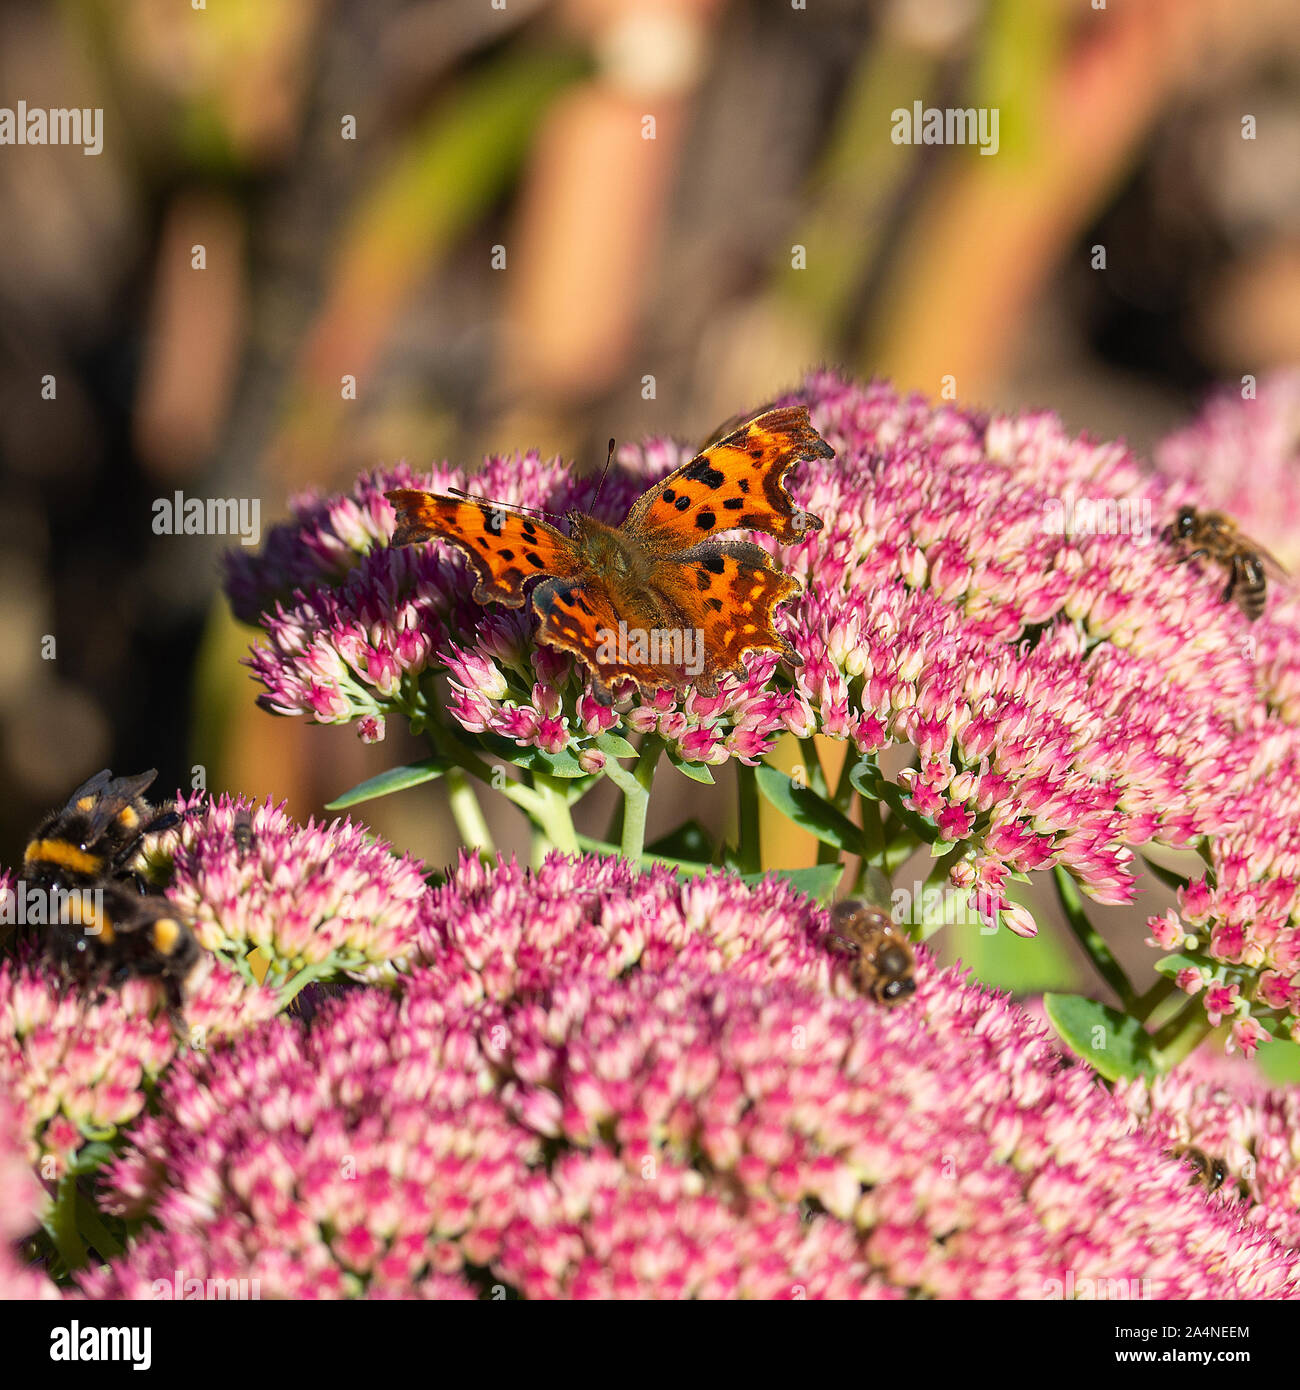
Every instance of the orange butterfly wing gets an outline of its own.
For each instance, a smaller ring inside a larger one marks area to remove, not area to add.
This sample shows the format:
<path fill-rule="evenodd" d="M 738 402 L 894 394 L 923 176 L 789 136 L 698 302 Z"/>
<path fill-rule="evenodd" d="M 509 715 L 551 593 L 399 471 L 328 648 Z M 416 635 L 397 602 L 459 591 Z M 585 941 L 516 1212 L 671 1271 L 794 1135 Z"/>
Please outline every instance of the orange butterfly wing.
<path fill-rule="evenodd" d="M 477 575 L 473 597 L 478 603 L 499 602 L 512 607 L 521 607 L 525 601 L 524 584 L 533 577 L 542 574 L 564 578 L 579 574 L 580 565 L 571 540 L 548 524 L 488 501 L 470 501 L 402 488 L 384 494 L 397 511 L 397 526 L 391 544 L 402 545 L 437 539 L 454 544 L 467 555 Z"/>
<path fill-rule="evenodd" d="M 802 591 L 799 582 L 779 569 L 771 556 L 755 544 L 740 540 L 714 539 L 657 564 L 650 580 L 663 593 L 665 601 L 681 611 L 685 624 L 703 634 L 704 668 L 691 682 L 705 695 L 715 691 L 717 675 L 743 672 L 743 654 L 750 650 L 773 650 L 792 665 L 803 665 L 803 659 L 774 627 L 774 612 L 781 603 Z"/>
<path fill-rule="evenodd" d="M 608 705 L 614 683 L 629 679 L 645 690 L 692 685 L 704 696 L 716 693 L 718 675 L 743 671 L 743 654 L 749 650 L 773 650 L 796 666 L 804 660 L 773 627 L 775 607 L 799 591 L 799 582 L 777 569 L 771 557 L 751 542 L 717 539 L 655 563 L 646 582 L 655 599 L 642 601 L 635 594 L 619 602 L 597 581 L 549 580 L 533 591 L 533 605 L 540 618 L 539 641 L 577 656 L 590 669 L 595 697 Z"/>
<path fill-rule="evenodd" d="M 739 528 L 765 532 L 784 542 L 797 542 L 809 531 L 821 530 L 821 519 L 795 508 L 783 480 L 798 461 L 834 457 L 834 451 L 812 427 L 806 405 L 768 410 L 731 431 L 637 499 L 621 528 L 658 555 L 683 550 L 712 535 Z"/>

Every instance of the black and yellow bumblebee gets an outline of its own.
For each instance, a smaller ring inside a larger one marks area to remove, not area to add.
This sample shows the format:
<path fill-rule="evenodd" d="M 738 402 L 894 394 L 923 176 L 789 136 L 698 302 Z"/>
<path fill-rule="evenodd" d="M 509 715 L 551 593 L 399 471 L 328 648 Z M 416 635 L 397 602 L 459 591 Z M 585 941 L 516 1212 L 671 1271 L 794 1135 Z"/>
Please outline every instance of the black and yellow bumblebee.
<path fill-rule="evenodd" d="M 50 905 L 40 940 L 42 953 L 79 986 L 115 986 L 134 976 L 161 978 L 171 1009 L 180 1010 L 186 983 L 202 953 L 190 927 L 166 898 L 147 890 L 135 871 L 143 837 L 178 823 L 174 809 L 152 807 L 143 795 L 157 775 L 155 770 L 116 779 L 106 768 L 74 791 L 65 806 L 44 818 L 28 840 L 22 865 L 27 888 L 48 894 Z"/>

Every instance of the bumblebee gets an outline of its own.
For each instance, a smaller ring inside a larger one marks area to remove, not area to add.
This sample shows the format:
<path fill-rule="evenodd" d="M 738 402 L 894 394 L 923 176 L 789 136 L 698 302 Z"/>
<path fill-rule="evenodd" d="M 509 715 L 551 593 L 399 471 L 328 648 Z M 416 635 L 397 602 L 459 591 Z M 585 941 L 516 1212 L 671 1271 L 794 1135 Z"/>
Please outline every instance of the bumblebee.
<path fill-rule="evenodd" d="M 130 876 L 130 868 L 144 835 L 174 826 L 180 818 L 172 811 L 157 812 L 142 796 L 156 777 L 156 769 L 135 776 L 114 779 L 106 768 L 74 791 L 66 806 L 44 818 L 30 838 L 24 856 L 24 868 L 28 878 L 45 886 L 64 889 L 83 888 Z"/>
<path fill-rule="evenodd" d="M 855 952 L 854 979 L 860 993 L 888 1006 L 897 1005 L 915 992 L 915 957 L 912 944 L 883 910 L 856 900 L 843 900 L 831 908 L 832 922 L 836 929 L 835 938 Z"/>
<path fill-rule="evenodd" d="M 173 810 L 153 808 L 143 795 L 157 775 L 155 770 L 116 779 L 105 769 L 78 788 L 63 808 L 47 816 L 34 831 L 24 852 L 24 875 L 29 885 L 50 895 L 51 905 L 41 940 L 43 954 L 79 986 L 115 986 L 134 976 L 161 977 L 171 1009 L 178 1010 L 183 1000 L 184 986 L 202 952 L 191 930 L 164 896 L 145 892 L 133 869 L 144 836 L 176 824 L 180 818 Z"/>
<path fill-rule="evenodd" d="M 1223 567 L 1229 574 L 1221 599 L 1224 603 L 1233 598 L 1241 612 L 1252 622 L 1262 614 L 1265 604 L 1268 572 L 1280 579 L 1288 578 L 1286 571 L 1273 556 L 1241 533 L 1232 519 L 1216 511 L 1199 512 L 1191 507 L 1182 507 L 1164 534 L 1183 551 L 1180 559 L 1208 558 Z"/>

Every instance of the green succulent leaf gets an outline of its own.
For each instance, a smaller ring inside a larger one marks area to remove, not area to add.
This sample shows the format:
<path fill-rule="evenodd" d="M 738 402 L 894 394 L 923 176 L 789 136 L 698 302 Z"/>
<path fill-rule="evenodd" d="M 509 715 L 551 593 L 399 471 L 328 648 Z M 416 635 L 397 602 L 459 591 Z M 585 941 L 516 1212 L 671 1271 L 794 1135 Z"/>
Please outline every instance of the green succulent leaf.
<path fill-rule="evenodd" d="M 344 810 L 361 803 L 395 793 L 437 779 L 455 765 L 451 760 L 435 756 L 416 763 L 389 769 L 358 784 L 325 805 L 327 810 Z"/>
<path fill-rule="evenodd" d="M 1153 1057 L 1153 1041 L 1137 1020 L 1099 1002 L 1077 995 L 1048 993 L 1044 997 L 1044 1005 L 1049 1020 L 1069 1049 L 1088 1063 L 1105 1079 L 1114 1080 L 1153 1076 L 1157 1070 Z"/>
<path fill-rule="evenodd" d="M 638 756 L 637 749 L 625 738 L 611 731 L 607 731 L 597 736 L 593 741 L 594 747 L 609 756 L 617 758 L 634 758 Z"/>
<path fill-rule="evenodd" d="M 842 812 L 819 796 L 811 788 L 797 785 L 787 774 L 767 765 L 756 768 L 756 780 L 761 793 L 769 802 L 797 825 L 815 835 L 817 839 L 838 849 L 856 853 L 862 847 L 862 831 Z"/>
<path fill-rule="evenodd" d="M 709 766 L 702 763 L 686 761 L 669 748 L 668 753 L 670 762 L 681 773 L 692 780 L 705 785 L 713 785 L 716 781 Z"/>

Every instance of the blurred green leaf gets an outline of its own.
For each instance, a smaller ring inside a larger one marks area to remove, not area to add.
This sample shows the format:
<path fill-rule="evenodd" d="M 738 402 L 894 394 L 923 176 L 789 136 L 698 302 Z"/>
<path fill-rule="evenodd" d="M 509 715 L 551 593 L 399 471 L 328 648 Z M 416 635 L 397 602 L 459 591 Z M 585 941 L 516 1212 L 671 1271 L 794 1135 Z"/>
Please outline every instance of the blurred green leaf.
<path fill-rule="evenodd" d="M 771 869 L 755 874 L 741 875 L 742 881 L 748 884 L 756 884 L 767 878 L 780 878 L 786 880 L 799 892 L 823 905 L 829 902 L 843 874 L 843 864 L 833 863 L 801 868 Z"/>
<path fill-rule="evenodd" d="M 692 819 L 646 846 L 646 853 L 684 861 L 706 864 L 711 863 L 714 853 L 714 839 L 698 820 Z"/>

